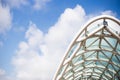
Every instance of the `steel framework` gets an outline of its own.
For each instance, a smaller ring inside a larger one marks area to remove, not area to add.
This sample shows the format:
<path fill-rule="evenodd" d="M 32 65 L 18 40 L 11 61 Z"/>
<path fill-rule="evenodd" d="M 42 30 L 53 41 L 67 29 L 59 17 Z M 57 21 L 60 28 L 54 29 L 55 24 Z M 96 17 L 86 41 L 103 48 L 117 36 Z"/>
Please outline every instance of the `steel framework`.
<path fill-rule="evenodd" d="M 103 15 L 98 17 L 97 17 L 88 22 L 80 31 L 77 35 L 73 40 L 68 48 L 62 61 L 55 75 L 53 80 L 120 80 L 120 21 L 112 16 Z"/>

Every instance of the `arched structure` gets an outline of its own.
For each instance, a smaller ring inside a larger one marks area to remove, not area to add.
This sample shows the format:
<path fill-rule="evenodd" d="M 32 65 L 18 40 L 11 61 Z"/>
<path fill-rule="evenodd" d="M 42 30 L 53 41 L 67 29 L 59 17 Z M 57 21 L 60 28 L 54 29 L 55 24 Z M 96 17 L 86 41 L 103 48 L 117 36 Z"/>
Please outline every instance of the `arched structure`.
<path fill-rule="evenodd" d="M 120 80 L 120 21 L 112 16 L 103 15 L 98 17 L 97 17 L 88 22 L 80 31 L 74 39 L 68 48 L 68 49 L 66 52 L 62 62 L 59 67 L 59 68 L 54 77 L 54 80 Z"/>

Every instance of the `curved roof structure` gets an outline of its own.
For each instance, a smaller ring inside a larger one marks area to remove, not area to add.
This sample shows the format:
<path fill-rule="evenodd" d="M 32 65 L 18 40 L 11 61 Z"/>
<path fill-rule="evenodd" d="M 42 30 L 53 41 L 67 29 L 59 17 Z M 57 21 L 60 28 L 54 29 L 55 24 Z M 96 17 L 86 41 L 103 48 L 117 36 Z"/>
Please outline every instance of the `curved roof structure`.
<path fill-rule="evenodd" d="M 80 31 L 74 39 L 68 48 L 68 49 L 66 52 L 62 62 L 59 67 L 56 74 L 55 75 L 54 80 L 120 80 L 120 21 L 112 16 L 103 15 L 98 17 L 97 17 L 88 22 Z"/>

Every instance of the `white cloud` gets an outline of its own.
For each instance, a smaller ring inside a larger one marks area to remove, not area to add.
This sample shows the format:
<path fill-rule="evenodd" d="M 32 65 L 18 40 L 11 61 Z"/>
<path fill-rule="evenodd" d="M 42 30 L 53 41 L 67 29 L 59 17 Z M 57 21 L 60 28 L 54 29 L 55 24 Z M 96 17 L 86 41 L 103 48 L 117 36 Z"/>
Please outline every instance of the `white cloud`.
<path fill-rule="evenodd" d="M 4 0 L 0 1 L 4 4 L 6 4 L 10 6 L 12 8 L 19 8 L 24 6 L 28 6 L 34 8 L 32 9 L 38 10 L 43 9 L 41 8 L 45 7 L 46 3 L 50 1 L 51 0 L 6 0 L 2 1 Z"/>
<path fill-rule="evenodd" d="M 0 69 L 0 76 L 5 74 L 5 71 L 2 69 Z"/>
<path fill-rule="evenodd" d="M 10 5 L 10 7 L 17 7 L 18 8 L 25 5 L 28 5 L 28 0 L 6 0 L 8 5 Z"/>
<path fill-rule="evenodd" d="M 5 70 L 1 69 L 0 70 L 0 80 L 13 80 L 11 78 L 7 76 Z"/>
<path fill-rule="evenodd" d="M 60 17 L 54 26 L 51 26 L 47 33 L 45 34 L 39 29 L 37 27 L 34 23 L 30 22 L 29 27 L 29 29 L 27 30 L 25 35 L 26 41 L 22 41 L 20 42 L 18 50 L 16 52 L 16 56 L 14 56 L 13 61 L 12 61 L 15 68 L 16 74 L 16 79 L 19 80 L 51 80 L 53 77 L 57 68 L 60 63 L 60 59 L 61 60 L 64 53 L 70 42 L 75 35 L 78 31 L 83 23 L 88 20 L 88 19 L 90 15 L 86 15 L 85 11 L 84 10 L 81 6 L 77 5 L 74 9 L 68 8 L 62 13 Z"/>
<path fill-rule="evenodd" d="M 107 15 L 116 16 L 116 13 L 114 13 L 110 10 L 108 10 L 100 13 L 103 15 Z"/>
<path fill-rule="evenodd" d="M 85 14 L 84 10 L 81 6 L 77 6 L 73 9 L 67 8 L 63 14 L 62 14 L 58 20 L 58 21 L 55 25 L 50 28 L 47 34 L 43 34 L 43 32 L 39 29 L 37 27 L 34 23 L 31 22 L 25 36 L 27 40 L 28 41 L 23 41 L 19 44 L 19 48 L 16 53 L 16 55 L 13 60 L 13 63 L 16 69 L 16 76 L 18 80 L 50 80 L 52 79 L 54 74 L 56 70 L 58 65 L 61 62 L 59 62 L 63 55 L 66 49 L 66 48 L 76 32 L 80 27 L 85 18 Z"/>
<path fill-rule="evenodd" d="M 16 32 L 24 32 L 26 28 L 22 26 L 19 27 L 17 26 L 12 28 L 14 29 L 13 30 Z"/>
<path fill-rule="evenodd" d="M 38 10 L 45 6 L 47 2 L 51 1 L 49 0 L 34 0 L 34 3 L 33 8 L 37 10 Z"/>
<path fill-rule="evenodd" d="M 2 33 L 6 33 L 4 32 L 8 30 L 11 28 L 12 18 L 9 7 L 4 6 L 4 8 L 0 3 L 0 34 Z"/>

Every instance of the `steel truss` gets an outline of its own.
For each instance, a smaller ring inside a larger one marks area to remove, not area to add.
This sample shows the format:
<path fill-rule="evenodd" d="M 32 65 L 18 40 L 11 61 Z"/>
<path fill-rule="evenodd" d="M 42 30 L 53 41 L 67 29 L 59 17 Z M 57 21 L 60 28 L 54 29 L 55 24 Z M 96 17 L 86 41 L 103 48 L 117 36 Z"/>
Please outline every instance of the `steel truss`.
<path fill-rule="evenodd" d="M 56 74 L 55 75 L 54 80 L 120 80 L 120 21 L 117 19 L 113 17 L 104 15 L 105 16 L 100 16 L 95 18 L 87 23 L 81 30 L 72 42 L 67 50 L 62 62 Z"/>

